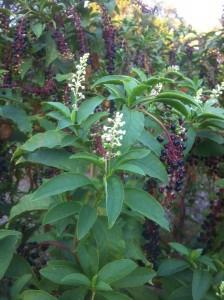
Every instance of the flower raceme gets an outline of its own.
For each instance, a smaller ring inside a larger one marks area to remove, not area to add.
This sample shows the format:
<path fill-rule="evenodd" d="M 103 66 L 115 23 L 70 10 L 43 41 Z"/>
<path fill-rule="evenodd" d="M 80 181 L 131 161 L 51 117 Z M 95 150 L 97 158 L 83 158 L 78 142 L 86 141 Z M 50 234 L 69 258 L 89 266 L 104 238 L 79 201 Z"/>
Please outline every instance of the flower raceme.
<path fill-rule="evenodd" d="M 78 101 L 85 99 L 85 97 L 83 93 L 83 91 L 85 88 L 83 84 L 85 80 L 87 64 L 89 56 L 89 53 L 85 53 L 80 59 L 79 63 L 80 64 L 76 65 L 76 73 L 73 73 L 68 84 L 69 87 L 74 96 L 75 100 L 74 106 L 73 104 L 74 109 L 77 109 L 78 107 Z"/>
<path fill-rule="evenodd" d="M 118 156 L 120 153 L 118 150 L 119 147 L 121 147 L 122 143 L 121 143 L 126 132 L 126 131 L 122 129 L 125 124 L 125 122 L 123 119 L 123 114 L 119 112 L 115 112 L 115 117 L 114 119 L 108 118 L 108 126 L 104 125 L 103 127 L 102 142 L 104 148 L 106 149 L 105 158 L 108 159 Z"/>

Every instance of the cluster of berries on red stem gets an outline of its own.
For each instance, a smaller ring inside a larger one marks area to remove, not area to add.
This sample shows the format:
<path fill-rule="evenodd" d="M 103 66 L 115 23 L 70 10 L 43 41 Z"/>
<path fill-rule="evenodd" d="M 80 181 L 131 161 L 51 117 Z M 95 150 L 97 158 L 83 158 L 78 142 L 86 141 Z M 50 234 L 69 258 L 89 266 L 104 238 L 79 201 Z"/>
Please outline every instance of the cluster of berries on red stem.
<path fill-rule="evenodd" d="M 13 64 L 16 69 L 18 68 L 20 64 L 26 48 L 27 44 L 27 26 L 25 18 L 23 18 L 18 21 L 18 25 L 17 25 L 14 39 L 12 47 L 13 49 Z"/>
<path fill-rule="evenodd" d="M 180 119 L 177 124 L 173 122 L 169 125 L 168 142 L 164 145 L 164 149 L 162 149 L 160 159 L 166 166 L 167 172 L 169 177 L 169 181 L 167 185 L 160 187 L 160 192 L 162 192 L 164 196 L 164 204 L 167 208 L 171 204 L 176 197 L 176 193 L 181 191 L 184 183 L 185 173 L 186 173 L 184 164 L 184 151 L 186 147 L 185 143 L 187 139 L 186 130 L 183 125 L 183 121 Z M 160 135 L 157 140 L 162 143 L 165 139 Z"/>
<path fill-rule="evenodd" d="M 81 23 L 81 19 L 79 14 L 75 7 L 73 5 L 67 12 L 67 14 L 68 18 L 72 19 L 75 29 L 76 32 L 79 45 L 79 51 L 81 56 L 85 54 L 85 53 L 89 53 L 89 51 L 85 34 L 84 30 Z"/>
<path fill-rule="evenodd" d="M 145 246 L 144 244 L 144 249 L 146 253 L 146 255 L 150 262 L 153 264 L 154 268 L 157 268 L 157 263 L 158 257 L 160 254 L 160 241 L 159 226 L 154 222 L 150 220 L 146 220 L 144 224 L 143 236 L 146 241 Z"/>
<path fill-rule="evenodd" d="M 116 48 L 115 44 L 116 36 L 116 31 L 112 23 L 111 18 L 108 12 L 108 11 L 104 5 L 101 5 L 102 16 L 103 28 L 103 38 L 105 42 L 106 52 L 107 66 L 107 70 L 109 74 L 112 74 L 114 70 L 115 66 L 115 60 Z"/>

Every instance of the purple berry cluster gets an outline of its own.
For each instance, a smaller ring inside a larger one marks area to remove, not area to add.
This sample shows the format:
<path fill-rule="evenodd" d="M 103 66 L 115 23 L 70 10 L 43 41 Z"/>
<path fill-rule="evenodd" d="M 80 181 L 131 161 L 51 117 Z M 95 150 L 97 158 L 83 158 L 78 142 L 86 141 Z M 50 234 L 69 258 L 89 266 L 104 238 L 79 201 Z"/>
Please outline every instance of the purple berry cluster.
<path fill-rule="evenodd" d="M 51 95 L 55 92 L 56 88 L 56 84 L 54 80 L 52 78 L 48 78 L 45 82 L 44 86 L 42 87 L 28 85 L 23 87 L 23 92 L 27 94 L 32 94 L 36 96 L 40 96 L 42 97 Z"/>
<path fill-rule="evenodd" d="M 176 193 L 181 191 L 184 183 L 185 174 L 186 174 L 184 163 L 184 155 L 183 151 L 186 149 L 185 142 L 187 139 L 186 130 L 183 126 L 183 121 L 179 120 L 178 124 L 172 122 L 169 126 L 170 132 L 168 136 L 168 142 L 164 145 L 164 149 L 161 152 L 160 160 L 166 165 L 167 171 L 169 177 L 169 181 L 168 185 L 160 187 L 160 192 L 162 192 L 164 196 L 164 205 L 168 208 L 176 197 Z M 162 136 L 158 136 L 158 141 L 162 143 L 164 139 Z"/>
<path fill-rule="evenodd" d="M 81 19 L 79 14 L 75 7 L 73 5 L 67 12 L 67 14 L 68 18 L 72 19 L 72 20 L 74 24 L 75 30 L 77 35 L 79 46 L 79 51 L 81 56 L 89 52 L 89 51 L 85 34 L 84 30 L 81 24 Z"/>
<path fill-rule="evenodd" d="M 147 258 L 148 258 L 155 268 L 157 267 L 157 263 L 158 257 L 160 254 L 160 241 L 159 226 L 154 222 L 150 220 L 146 220 L 144 225 L 143 236 L 146 241 L 145 246 L 144 244 L 144 249 L 146 253 Z"/>
<path fill-rule="evenodd" d="M 17 248 L 17 253 L 26 259 L 30 264 L 35 272 L 38 274 L 39 270 L 46 265 L 49 259 L 49 254 L 47 250 L 48 250 L 48 245 L 44 244 L 39 244 L 35 242 L 28 242 L 28 243 L 20 245 L 18 249 Z"/>
<path fill-rule="evenodd" d="M 133 4 L 138 6 L 141 10 L 142 13 L 145 14 L 150 14 L 154 15 L 158 13 L 159 9 L 158 6 L 150 7 L 144 3 L 142 2 L 144 1 L 138 0 L 132 0 L 132 2 Z"/>
<path fill-rule="evenodd" d="M 223 220 L 224 216 L 224 199 L 223 197 L 224 189 L 220 189 L 220 191 L 216 195 L 220 198 L 216 200 L 211 202 L 208 215 L 207 216 L 202 225 L 202 229 L 198 238 L 198 242 L 202 244 L 204 248 L 205 252 L 211 249 L 213 245 L 213 242 L 217 235 L 217 227 L 220 221 Z"/>
<path fill-rule="evenodd" d="M 107 70 L 109 74 L 112 74 L 115 68 L 115 63 L 116 45 L 115 47 L 116 31 L 114 26 L 113 26 L 111 18 L 108 12 L 108 11 L 104 5 L 101 5 L 102 16 L 103 30 L 103 38 L 105 42 L 106 53 L 107 65 Z"/>
<path fill-rule="evenodd" d="M 55 19 L 56 25 L 57 23 L 57 28 L 55 29 L 54 27 L 53 32 L 53 34 L 52 35 L 56 43 L 59 53 L 66 59 L 72 58 L 72 54 L 69 48 L 68 44 L 65 39 L 64 28 L 63 20 L 62 16 L 56 16 Z"/>
<path fill-rule="evenodd" d="M 25 18 L 23 18 L 18 21 L 18 25 L 17 25 L 14 39 L 12 47 L 13 51 L 13 64 L 15 69 L 19 69 L 18 68 L 20 64 L 23 56 L 24 55 L 24 51 L 26 47 L 27 43 L 27 33 L 26 22 Z"/>

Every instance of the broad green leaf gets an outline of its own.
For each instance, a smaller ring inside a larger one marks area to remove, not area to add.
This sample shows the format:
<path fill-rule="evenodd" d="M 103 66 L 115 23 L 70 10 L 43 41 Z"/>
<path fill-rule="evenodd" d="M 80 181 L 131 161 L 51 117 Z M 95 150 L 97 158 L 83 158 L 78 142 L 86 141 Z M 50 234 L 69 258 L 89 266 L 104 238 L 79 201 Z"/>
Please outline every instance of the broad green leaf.
<path fill-rule="evenodd" d="M 37 24 L 33 24 L 31 27 L 32 30 L 38 39 L 42 34 L 43 30 L 45 29 L 45 24 L 39 23 L 35 23 Z"/>
<path fill-rule="evenodd" d="M 85 132 L 89 131 L 92 125 L 94 124 L 102 118 L 107 116 L 109 114 L 106 112 L 96 112 L 98 113 L 94 113 L 94 114 L 89 116 L 86 120 L 86 121 L 82 123 L 82 127 Z"/>
<path fill-rule="evenodd" d="M 10 219 L 12 219 L 25 212 L 40 210 L 47 210 L 50 205 L 54 200 L 51 198 L 45 198 L 41 199 L 38 201 L 34 201 L 32 198 L 32 194 L 30 195 L 26 195 L 22 198 L 20 200 L 17 204 L 12 207 L 10 214 Z"/>
<path fill-rule="evenodd" d="M 186 117 L 189 115 L 189 112 L 187 108 L 181 101 L 173 99 L 160 98 L 155 101 L 158 102 L 166 104 L 170 106 L 174 109 L 176 110 Z"/>
<path fill-rule="evenodd" d="M 63 132 L 55 130 L 50 130 L 43 133 L 38 133 L 34 135 L 22 145 L 21 149 L 25 151 L 29 151 L 31 152 L 36 150 L 40 148 L 53 148 L 61 145 L 64 138 L 65 138 L 66 134 Z"/>
<path fill-rule="evenodd" d="M 42 198 L 45 198 L 63 193 L 69 191 L 73 191 L 83 186 L 91 184 L 90 180 L 86 177 L 80 174 L 75 174 L 65 173 L 54 177 L 51 179 L 43 183 L 33 194 L 33 199 L 38 200 Z"/>
<path fill-rule="evenodd" d="M 204 299 L 205 296 L 210 287 L 212 280 L 211 274 L 207 271 L 196 269 L 193 273 L 192 288 L 192 292 L 193 300 L 200 300 Z"/>
<path fill-rule="evenodd" d="M 165 215 L 165 212 L 161 205 L 148 193 L 139 189 L 129 188 L 125 190 L 125 202 L 132 210 L 137 212 L 149 219 L 152 220 L 158 224 L 163 228 L 167 230 L 169 230 L 169 223 Z"/>
<path fill-rule="evenodd" d="M 57 298 L 44 291 L 40 290 L 27 290 L 23 292 L 21 296 L 21 300 L 57 300 Z"/>
<path fill-rule="evenodd" d="M 160 156 L 162 148 L 162 146 L 151 133 L 145 130 L 144 129 L 141 135 L 138 140 L 141 143 L 145 146 L 147 147 L 158 156 Z"/>
<path fill-rule="evenodd" d="M 168 176 L 165 168 L 163 164 L 157 156 L 156 156 L 152 153 L 151 153 L 147 156 L 140 160 L 135 162 L 135 164 L 141 168 L 148 176 L 156 178 L 166 184 L 168 181 Z"/>
<path fill-rule="evenodd" d="M 81 152 L 82 153 L 77 153 L 71 156 L 70 155 L 70 159 L 76 159 L 81 160 L 79 159 L 85 160 L 89 162 L 93 163 L 100 166 L 104 166 L 104 162 L 100 157 L 96 155 L 91 153 L 87 153 Z"/>
<path fill-rule="evenodd" d="M 15 282 L 11 288 L 11 290 L 10 294 L 12 298 L 13 299 L 17 299 L 17 298 L 19 294 L 23 289 L 30 281 L 32 279 L 32 275 L 30 274 L 24 274 L 24 275 L 18 278 Z"/>
<path fill-rule="evenodd" d="M 88 242 L 88 244 L 84 241 L 83 243 L 79 243 L 77 247 L 77 253 L 79 260 L 80 265 L 83 271 L 89 278 L 94 276 L 98 271 L 99 267 L 99 251 L 95 244 L 91 245 Z"/>
<path fill-rule="evenodd" d="M 94 224 L 97 218 L 97 212 L 95 208 L 88 205 L 84 205 L 81 209 L 79 215 L 77 226 L 77 238 L 80 240 L 87 234 Z"/>
<path fill-rule="evenodd" d="M 108 284 L 103 281 L 98 281 L 100 282 L 97 282 L 96 286 L 96 290 L 99 291 L 111 291 L 113 290 L 109 284 Z"/>
<path fill-rule="evenodd" d="M 62 279 L 62 283 L 68 285 L 74 286 L 78 286 L 83 285 L 89 287 L 91 283 L 88 277 L 87 278 L 84 274 L 78 273 L 75 273 L 67 275 Z"/>
<path fill-rule="evenodd" d="M 173 242 L 169 243 L 169 245 L 175 250 L 182 255 L 189 256 L 190 254 L 190 250 L 186 247 L 183 245 L 179 243 Z"/>
<path fill-rule="evenodd" d="M 186 261 L 178 259 L 170 258 L 171 259 L 167 259 L 163 260 L 159 267 L 158 271 L 158 275 L 161 276 L 169 276 L 176 273 L 180 272 L 188 268 L 189 268 L 189 264 Z"/>
<path fill-rule="evenodd" d="M 80 209 L 80 204 L 76 202 L 72 201 L 74 202 L 69 202 L 61 203 L 51 208 L 46 214 L 43 220 L 43 224 L 53 224 L 70 216 L 72 216 L 78 213 Z M 37 201 L 35 199 L 35 202 L 39 202 L 41 200 Z"/>
<path fill-rule="evenodd" d="M 199 104 L 195 101 L 193 97 L 184 93 L 180 92 L 166 91 L 168 92 L 163 92 L 156 96 L 156 100 L 165 99 L 174 99 L 178 100 L 183 103 L 188 105 L 199 106 Z"/>
<path fill-rule="evenodd" d="M 133 164 L 132 162 L 128 162 L 128 163 L 119 164 L 118 168 L 116 169 L 118 170 L 122 170 L 128 172 L 134 173 L 140 175 L 145 176 L 145 173 L 142 168 L 141 168 L 137 165 L 135 165 L 133 161 Z"/>
<path fill-rule="evenodd" d="M 62 279 L 66 276 L 75 273 L 76 271 L 73 264 L 68 261 L 58 260 L 53 260 L 49 262 L 48 265 L 40 270 L 40 274 L 45 278 L 57 284 L 62 284 Z"/>
<path fill-rule="evenodd" d="M 181 287 L 177 289 L 172 292 L 170 296 L 169 294 L 168 300 L 187 300 L 191 299 L 191 289 L 188 287 Z"/>
<path fill-rule="evenodd" d="M 122 144 L 123 148 L 130 146 L 136 142 L 136 140 L 138 140 L 142 133 L 144 129 L 144 117 L 143 113 L 137 111 L 131 110 L 128 108 L 124 106 L 122 111 L 123 115 L 123 119 L 125 122 L 125 124 L 123 128 L 126 132 L 126 133 L 122 141 Z"/>
<path fill-rule="evenodd" d="M 215 143 L 220 144 L 224 144 L 224 137 L 219 133 L 215 132 L 211 130 L 201 130 L 197 132 L 197 135 L 202 138 L 208 139 L 215 142 Z"/>
<path fill-rule="evenodd" d="M 89 99 L 87 99 L 81 103 L 81 104 L 78 111 L 77 116 L 78 123 L 80 124 L 84 121 L 92 114 L 93 114 L 96 107 L 101 104 L 104 99 L 105 98 L 101 96 L 97 96 Z"/>
<path fill-rule="evenodd" d="M 86 297 L 88 290 L 86 287 L 82 286 L 81 287 L 75 288 L 70 289 L 64 292 L 63 294 L 59 299 L 59 300 L 85 300 L 86 298 Z M 75 295 L 75 299 L 74 299 L 74 295 Z"/>
<path fill-rule="evenodd" d="M 2 107 L 0 107 L 0 116 L 4 118 L 12 120 L 17 126 L 19 130 L 25 133 L 30 132 L 32 129 L 31 123 L 29 118 L 25 111 L 20 107 L 15 106 L 11 105 L 6 105 Z"/>
<path fill-rule="evenodd" d="M 106 208 L 108 219 L 109 227 L 112 227 L 116 221 L 120 214 L 122 209 L 124 198 L 124 188 L 122 183 L 118 176 L 112 176 L 108 178 L 110 179 L 105 179 L 105 183 L 106 203 Z"/>
<path fill-rule="evenodd" d="M 129 274 L 136 269 L 137 266 L 136 263 L 129 259 L 119 259 L 121 260 L 116 260 L 111 262 L 107 264 L 99 271 L 98 275 L 99 279 L 105 282 L 110 284 L 121 279 L 125 277 Z"/>
<path fill-rule="evenodd" d="M 143 82 L 147 80 L 147 76 L 146 75 L 141 69 L 135 67 L 131 69 L 132 72 L 136 74 L 137 74 L 141 81 L 143 81 Z"/>
<path fill-rule="evenodd" d="M 189 129 L 188 127 L 187 136 L 186 148 L 184 152 L 185 155 L 189 153 L 193 146 L 196 138 L 196 134 L 197 136 L 195 129 L 192 127 L 190 127 Z"/>
<path fill-rule="evenodd" d="M 33 62 L 32 58 L 27 58 L 23 60 L 20 66 L 20 73 L 21 79 L 24 79 L 24 77 L 28 71 L 32 66 L 32 60 Z"/>
<path fill-rule="evenodd" d="M 68 107 L 62 103 L 60 102 L 52 102 L 48 101 L 50 102 L 45 102 L 45 104 L 51 107 L 56 109 L 62 114 L 68 118 L 70 119 L 70 111 Z"/>
<path fill-rule="evenodd" d="M 56 60 L 59 55 L 55 41 L 50 37 L 50 34 L 47 39 L 46 52 L 46 67 L 50 67 L 49 66 L 52 62 Z"/>
<path fill-rule="evenodd" d="M 57 168 L 62 170 L 74 172 L 75 173 L 79 173 L 83 171 L 83 165 L 82 161 L 79 161 L 75 159 L 70 159 L 70 155 L 72 154 L 62 149 L 46 149 L 42 148 L 42 149 L 37 150 L 34 152 L 28 152 L 24 154 L 23 159 L 21 159 L 16 163 L 21 163 L 25 161 L 26 161 L 39 164 Z"/>
<path fill-rule="evenodd" d="M 103 299 L 110 300 L 131 300 L 133 299 L 128 296 L 122 293 L 116 292 L 101 292 L 100 295 L 101 295 L 105 298 Z"/>
<path fill-rule="evenodd" d="M 2 229 L 1 231 L 0 229 L 0 279 L 3 277 L 5 273 L 8 268 L 11 261 L 13 257 L 14 251 L 16 250 L 16 246 L 21 237 L 21 233 L 16 231 L 10 230 L 6 230 Z"/>
<path fill-rule="evenodd" d="M 138 267 L 131 273 L 127 276 L 122 279 L 119 280 L 113 284 L 116 288 L 132 288 L 140 286 L 142 286 L 147 283 L 150 283 L 152 280 L 156 275 L 156 273 L 155 272 L 144 267 Z"/>

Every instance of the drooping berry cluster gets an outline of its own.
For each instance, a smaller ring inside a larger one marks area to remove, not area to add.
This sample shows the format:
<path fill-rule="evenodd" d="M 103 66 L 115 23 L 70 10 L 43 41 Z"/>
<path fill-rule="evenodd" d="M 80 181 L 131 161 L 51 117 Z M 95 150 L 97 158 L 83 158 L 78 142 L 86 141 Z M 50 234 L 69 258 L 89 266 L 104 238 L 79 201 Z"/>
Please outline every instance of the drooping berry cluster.
<path fill-rule="evenodd" d="M 185 174 L 184 158 L 185 142 L 187 138 L 186 134 L 186 130 L 183 126 L 183 121 L 179 120 L 178 124 L 172 123 L 170 124 L 169 129 L 171 131 L 168 135 L 168 142 L 164 146 L 164 148 L 161 152 L 160 160 L 166 165 L 167 171 L 169 177 L 169 181 L 167 185 L 160 187 L 160 192 L 162 192 L 164 196 L 164 205 L 169 206 L 176 197 L 176 193 L 181 191 L 182 187 L 183 187 Z M 157 138 L 159 142 L 163 142 L 164 138 L 161 135 Z"/>
<path fill-rule="evenodd" d="M 24 54 L 27 44 L 27 33 L 26 22 L 25 18 L 23 18 L 18 21 L 18 25 L 17 25 L 14 39 L 12 47 L 13 49 L 13 64 L 15 69 L 17 69 L 19 66 L 21 62 L 21 60 Z"/>
<path fill-rule="evenodd" d="M 28 243 L 20 245 L 18 249 L 17 248 L 17 253 L 26 259 L 30 264 L 33 268 L 33 269 L 38 275 L 38 271 L 47 264 L 48 260 L 49 260 L 48 245 L 46 244 L 39 244 L 36 242 L 28 242 Z"/>
<path fill-rule="evenodd" d="M 27 94 L 32 94 L 36 96 L 40 96 L 42 97 L 51 95 L 55 92 L 56 88 L 56 84 L 54 79 L 49 77 L 50 78 L 47 78 L 43 86 L 42 87 L 38 86 L 27 85 L 23 87 L 23 92 Z"/>
<path fill-rule="evenodd" d="M 80 55 L 84 55 L 85 53 L 89 53 L 89 51 L 85 34 L 84 30 L 81 23 L 81 19 L 79 14 L 75 7 L 73 5 L 67 12 L 67 14 L 68 18 L 72 19 L 75 29 L 79 45 L 79 51 Z"/>
<path fill-rule="evenodd" d="M 205 251 L 207 251 L 211 249 L 213 245 L 213 242 L 217 235 L 217 227 L 220 221 L 223 220 L 224 216 L 224 199 L 223 195 L 224 189 L 219 189 L 221 190 L 217 193 L 218 199 L 216 200 L 211 202 L 208 215 L 206 217 L 202 225 L 202 229 L 198 238 L 198 242 L 200 242 L 203 246 Z"/>
<path fill-rule="evenodd" d="M 54 28 L 53 30 L 53 34 L 52 34 L 57 46 L 59 53 L 66 59 L 70 59 L 73 57 L 70 49 L 69 48 L 68 44 L 66 41 L 64 31 L 63 20 L 62 16 L 56 16 L 55 19 L 55 23 L 57 24 L 57 28 Z"/>
<path fill-rule="evenodd" d="M 108 11 L 104 5 L 101 5 L 102 16 L 103 30 L 103 38 L 105 42 L 106 53 L 107 65 L 107 70 L 109 74 L 112 74 L 115 68 L 115 61 L 116 47 L 115 43 L 116 35 L 116 31 L 114 26 L 113 26 L 111 18 L 108 12 Z"/>
<path fill-rule="evenodd" d="M 157 263 L 158 257 L 160 254 L 160 241 L 159 226 L 154 222 L 150 220 L 146 220 L 144 225 L 143 236 L 145 238 L 146 242 L 144 246 L 144 249 L 146 253 L 147 258 L 148 258 L 155 268 L 157 267 Z"/>

